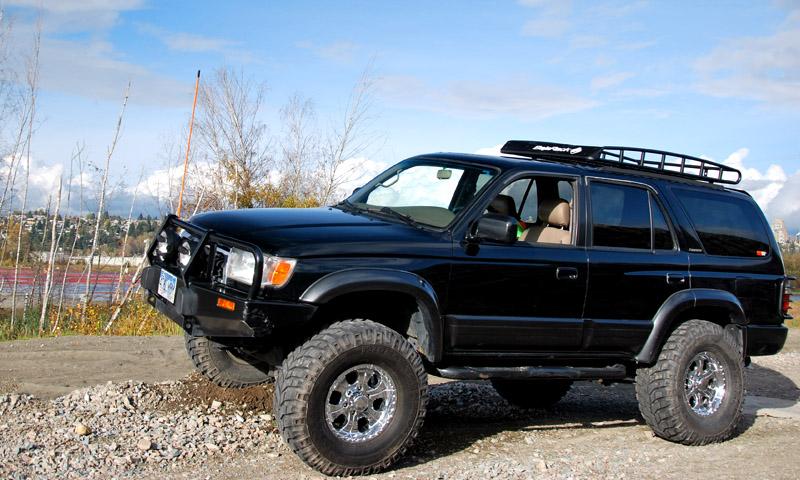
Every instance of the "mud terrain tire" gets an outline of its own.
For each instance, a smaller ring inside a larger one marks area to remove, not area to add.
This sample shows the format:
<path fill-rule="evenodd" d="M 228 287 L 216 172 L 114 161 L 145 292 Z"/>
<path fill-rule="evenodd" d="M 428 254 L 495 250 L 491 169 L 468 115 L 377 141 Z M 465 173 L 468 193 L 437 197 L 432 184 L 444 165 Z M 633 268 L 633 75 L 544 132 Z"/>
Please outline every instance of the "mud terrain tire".
<path fill-rule="evenodd" d="M 744 394 L 743 365 L 740 341 L 735 329 L 725 328 L 713 323 L 701 320 L 690 320 L 676 328 L 666 342 L 655 364 L 651 367 L 638 369 L 636 377 L 636 393 L 641 414 L 658 437 L 687 445 L 703 445 L 726 440 L 733 436 L 741 415 Z"/>
<path fill-rule="evenodd" d="M 243 388 L 270 382 L 274 380 L 274 368 L 266 363 L 250 358 L 246 358 L 236 351 L 206 337 L 195 337 L 185 334 L 185 341 L 186 349 L 197 371 L 213 383 L 223 388 Z"/>
<path fill-rule="evenodd" d="M 277 425 L 286 443 L 308 465 L 326 475 L 343 476 L 371 474 L 387 468 L 403 455 L 416 437 L 424 420 L 427 396 L 427 377 L 420 356 L 406 339 L 395 331 L 369 320 L 347 320 L 333 324 L 290 353 L 277 374 L 274 403 Z"/>

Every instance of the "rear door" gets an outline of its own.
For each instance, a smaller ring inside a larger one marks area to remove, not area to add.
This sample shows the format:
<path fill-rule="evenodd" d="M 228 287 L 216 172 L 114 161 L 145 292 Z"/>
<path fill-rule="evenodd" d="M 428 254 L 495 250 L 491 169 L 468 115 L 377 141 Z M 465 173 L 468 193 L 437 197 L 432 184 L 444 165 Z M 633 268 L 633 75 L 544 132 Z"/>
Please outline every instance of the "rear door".
<path fill-rule="evenodd" d="M 688 257 L 686 253 L 679 250 L 672 222 L 657 191 L 649 185 L 632 182 L 612 181 L 604 179 L 589 179 L 589 271 L 588 292 L 584 314 L 586 325 L 583 345 L 586 350 L 595 351 L 639 352 L 652 328 L 652 319 L 660 306 L 672 293 L 689 287 Z"/>

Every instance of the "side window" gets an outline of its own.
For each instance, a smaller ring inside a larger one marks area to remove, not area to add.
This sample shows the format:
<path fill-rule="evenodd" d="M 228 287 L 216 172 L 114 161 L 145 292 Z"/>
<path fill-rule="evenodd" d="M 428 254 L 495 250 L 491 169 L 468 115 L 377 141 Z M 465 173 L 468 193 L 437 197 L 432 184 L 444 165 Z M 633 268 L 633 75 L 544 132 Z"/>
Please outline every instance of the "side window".
<path fill-rule="evenodd" d="M 713 255 L 750 257 L 767 256 L 770 250 L 767 232 L 762 219 L 762 214 L 752 202 L 729 194 L 718 193 L 713 191 L 704 192 L 676 188 L 674 191 L 688 214 L 707 253 Z"/>
<path fill-rule="evenodd" d="M 537 217 L 538 210 L 536 180 L 531 178 L 525 178 L 514 181 L 501 191 L 501 195 L 506 195 L 513 198 L 518 213 L 521 220 L 527 222 L 535 222 Z"/>
<path fill-rule="evenodd" d="M 590 188 L 592 223 L 592 246 L 632 248 L 649 250 L 651 246 L 651 231 L 649 197 L 648 191 L 640 188 L 623 185 L 597 182 L 590 182 Z"/>
<path fill-rule="evenodd" d="M 667 221 L 662 209 L 651 193 L 650 195 L 650 208 L 652 213 L 653 227 L 653 248 L 656 250 L 672 250 L 674 247 L 673 238 Z"/>

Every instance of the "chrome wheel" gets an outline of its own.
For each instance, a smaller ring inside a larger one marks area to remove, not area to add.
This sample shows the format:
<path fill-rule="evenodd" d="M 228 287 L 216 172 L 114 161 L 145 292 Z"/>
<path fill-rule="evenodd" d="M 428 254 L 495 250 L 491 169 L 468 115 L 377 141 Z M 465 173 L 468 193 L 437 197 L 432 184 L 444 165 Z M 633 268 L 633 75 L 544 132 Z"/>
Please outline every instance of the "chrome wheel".
<path fill-rule="evenodd" d="M 335 379 L 328 392 L 326 404 L 326 422 L 333 433 L 342 440 L 355 443 L 370 440 L 384 431 L 394 416 L 397 399 L 397 395 L 393 379 L 384 369 L 372 364 L 361 364 L 348 369 Z"/>
<path fill-rule="evenodd" d="M 685 393 L 685 398 L 692 411 L 699 416 L 710 416 L 717 412 L 725 396 L 726 390 L 726 384 L 725 371 L 721 363 L 711 353 L 704 351 L 696 355 L 690 362 L 684 375 Z"/>

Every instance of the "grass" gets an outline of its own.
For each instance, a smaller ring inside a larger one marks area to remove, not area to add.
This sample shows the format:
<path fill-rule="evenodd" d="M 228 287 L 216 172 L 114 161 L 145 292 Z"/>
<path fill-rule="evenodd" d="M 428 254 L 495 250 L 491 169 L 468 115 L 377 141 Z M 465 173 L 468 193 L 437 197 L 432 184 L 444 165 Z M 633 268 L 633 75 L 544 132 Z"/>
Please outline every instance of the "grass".
<path fill-rule="evenodd" d="M 12 340 L 36 337 L 40 338 L 54 336 L 79 335 L 176 335 L 182 333 L 182 329 L 177 325 L 154 309 L 141 298 L 132 298 L 123 308 L 109 332 L 103 331 L 117 306 L 110 304 L 92 304 L 88 306 L 85 317 L 81 320 L 81 305 L 72 305 L 63 310 L 59 324 L 53 332 L 56 316 L 55 310 L 51 309 L 43 332 L 39 334 L 39 321 L 41 313 L 39 309 L 30 309 L 24 317 L 18 315 L 14 329 L 10 329 L 10 312 L 6 311 L 0 313 L 0 341 Z"/>

